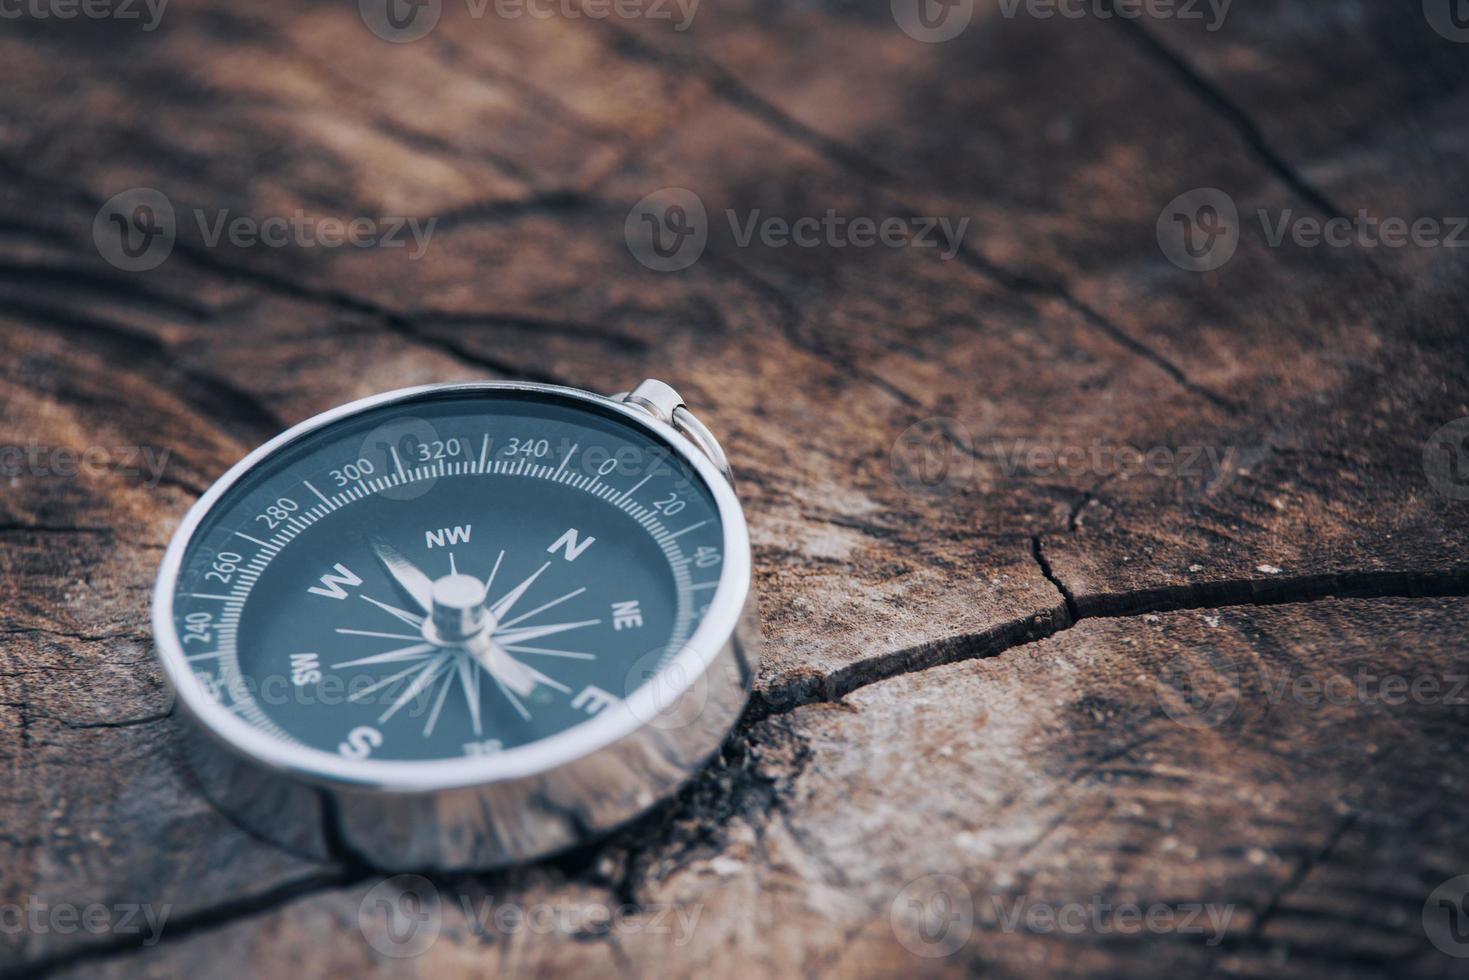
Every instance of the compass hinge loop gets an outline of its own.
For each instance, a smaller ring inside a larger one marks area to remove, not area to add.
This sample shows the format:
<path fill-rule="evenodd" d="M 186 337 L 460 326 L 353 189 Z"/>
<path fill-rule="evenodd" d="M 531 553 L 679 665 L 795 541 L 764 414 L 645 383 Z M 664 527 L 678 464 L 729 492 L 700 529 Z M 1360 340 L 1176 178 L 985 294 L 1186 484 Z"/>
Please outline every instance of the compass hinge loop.
<path fill-rule="evenodd" d="M 653 379 L 643 381 L 630 392 L 613 397 L 670 425 L 691 442 L 712 461 L 732 486 L 734 482 L 733 474 L 723 449 L 708 428 L 686 407 L 677 391 L 666 383 Z"/>

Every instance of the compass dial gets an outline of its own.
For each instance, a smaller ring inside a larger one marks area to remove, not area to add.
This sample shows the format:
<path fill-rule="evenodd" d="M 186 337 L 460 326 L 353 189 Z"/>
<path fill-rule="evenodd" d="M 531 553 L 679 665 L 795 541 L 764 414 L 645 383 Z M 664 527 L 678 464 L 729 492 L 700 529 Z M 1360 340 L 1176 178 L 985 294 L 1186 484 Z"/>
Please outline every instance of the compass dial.
<path fill-rule="evenodd" d="M 531 389 L 451 386 L 348 411 L 254 460 L 207 509 L 188 539 L 171 592 L 172 648 L 209 699 L 260 733 L 350 760 L 436 760 L 493 755 L 573 730 L 660 677 L 698 628 L 720 583 L 726 539 L 717 501 L 700 474 L 653 429 L 596 400 Z"/>

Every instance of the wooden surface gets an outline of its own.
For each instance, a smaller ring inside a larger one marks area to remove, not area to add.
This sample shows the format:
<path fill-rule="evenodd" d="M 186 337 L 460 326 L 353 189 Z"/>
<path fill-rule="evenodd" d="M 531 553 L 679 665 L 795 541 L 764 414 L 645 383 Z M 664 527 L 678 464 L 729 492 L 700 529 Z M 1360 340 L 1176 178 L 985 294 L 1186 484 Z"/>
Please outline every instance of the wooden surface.
<path fill-rule="evenodd" d="M 487 976 L 516 975 L 1455 976 L 1465 964 L 1431 944 L 1422 919 L 1431 891 L 1469 869 L 1466 699 L 1451 679 L 1469 672 L 1469 504 L 1434 489 L 1422 460 L 1431 433 L 1469 412 L 1464 249 L 1270 246 L 1254 215 L 1448 217 L 1465 212 L 1469 47 L 1434 33 L 1416 3 L 1253 0 L 1216 32 L 1180 19 L 1010 18 L 984 0 L 959 38 L 924 44 L 898 30 L 887 4 L 709 3 L 682 33 L 663 20 L 471 17 L 455 2 L 425 39 L 390 45 L 371 35 L 351 2 L 248 5 L 173 0 L 154 32 L 118 22 L 6 20 L 0 44 L 0 443 L 44 451 L 0 487 L 0 905 L 168 905 L 163 934 L 0 928 L 0 976 Z M 435 878 L 443 931 L 421 957 L 384 957 L 359 927 L 359 909 L 383 876 L 351 859 L 315 865 L 249 836 L 199 798 L 181 767 L 146 618 L 162 547 L 191 501 L 231 463 L 287 424 L 353 398 L 409 384 L 485 377 L 548 380 L 611 392 L 652 374 L 676 384 L 730 450 L 752 527 L 766 656 L 751 708 L 717 760 L 678 798 L 601 844 L 526 869 Z M 241 216 L 435 217 L 428 251 L 210 246 L 193 211 Z M 960 249 L 740 246 L 723 215 L 968 217 Z M 1195 187 L 1226 190 L 1246 217 L 1238 254 L 1216 272 L 1188 273 L 1164 258 L 1155 231 L 1167 203 Z M 181 216 L 174 252 L 152 272 L 123 272 L 101 259 L 91 229 L 104 201 L 135 186 L 161 190 Z M 708 249 L 680 273 L 646 270 L 628 251 L 623 223 L 638 200 L 670 186 L 694 191 L 711 214 Z M 1006 924 L 1009 912 L 1080 904 L 1229 908 L 1220 932 Z M 972 922 L 948 956 L 916 957 L 906 898 L 935 886 L 968 900 Z M 637 907 L 615 928 L 488 930 L 465 912 L 490 906 Z M 1165 450 L 1177 466 L 1013 465 L 1015 447 Z M 161 481 L 125 472 L 121 447 L 169 451 Z M 1394 699 L 1363 675 L 1439 680 L 1438 695 Z M 54 453 L 106 449 L 113 465 L 65 474 Z M 659 907 L 698 915 L 687 935 L 649 928 Z M 1350 679 L 1351 698 L 1310 696 L 1332 678 Z"/>

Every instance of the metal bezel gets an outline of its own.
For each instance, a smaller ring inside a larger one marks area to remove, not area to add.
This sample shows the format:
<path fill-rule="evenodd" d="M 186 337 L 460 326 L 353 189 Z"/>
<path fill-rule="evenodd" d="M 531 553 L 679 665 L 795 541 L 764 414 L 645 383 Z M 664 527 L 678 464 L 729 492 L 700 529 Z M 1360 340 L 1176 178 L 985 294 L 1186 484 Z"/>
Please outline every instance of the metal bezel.
<path fill-rule="evenodd" d="M 153 594 L 152 621 L 155 648 L 177 703 L 198 726 L 233 753 L 257 765 L 320 786 L 392 793 L 423 793 L 484 785 L 546 773 L 595 753 L 646 726 L 668 702 L 699 680 L 733 635 L 749 594 L 751 562 L 748 530 L 735 492 L 716 466 L 672 427 L 640 410 L 607 397 L 569 387 L 525 382 L 467 382 L 415 386 L 366 397 L 323 412 L 294 426 L 252 451 L 220 477 L 187 512 L 164 555 Z M 572 727 L 541 740 L 492 755 L 428 761 L 348 759 L 320 749 L 287 743 L 249 724 L 208 696 L 187 664 L 173 618 L 173 599 L 185 552 L 206 515 L 237 482 L 278 451 L 331 424 L 369 410 L 431 398 L 518 390 L 595 406 L 616 415 L 672 450 L 698 473 L 714 498 L 723 529 L 723 560 L 719 582 L 707 612 L 692 636 L 664 670 L 678 667 L 687 682 L 679 686 L 644 684 L 625 700 Z"/>

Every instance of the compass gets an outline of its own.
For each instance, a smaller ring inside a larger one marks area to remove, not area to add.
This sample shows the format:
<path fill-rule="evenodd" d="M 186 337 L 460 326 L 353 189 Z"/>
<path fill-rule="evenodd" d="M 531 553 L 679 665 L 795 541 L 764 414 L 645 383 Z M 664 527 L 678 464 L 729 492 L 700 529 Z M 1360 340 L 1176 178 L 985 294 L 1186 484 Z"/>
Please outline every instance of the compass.
<path fill-rule="evenodd" d="M 714 752 L 745 703 L 752 672 L 748 535 L 722 449 L 669 385 L 649 380 L 614 398 L 556 386 L 510 383 L 433 384 L 363 399 L 303 422 L 250 454 L 222 477 L 188 513 L 167 550 L 153 600 L 155 643 L 187 732 L 186 749 L 204 792 L 253 830 L 312 857 L 344 857 L 386 868 L 487 868 L 563 849 L 626 821 L 678 787 Z"/>

